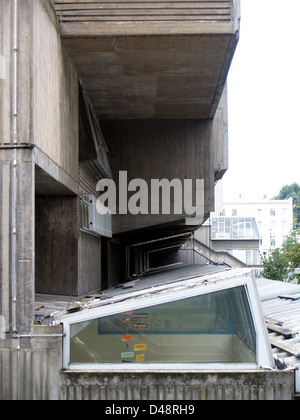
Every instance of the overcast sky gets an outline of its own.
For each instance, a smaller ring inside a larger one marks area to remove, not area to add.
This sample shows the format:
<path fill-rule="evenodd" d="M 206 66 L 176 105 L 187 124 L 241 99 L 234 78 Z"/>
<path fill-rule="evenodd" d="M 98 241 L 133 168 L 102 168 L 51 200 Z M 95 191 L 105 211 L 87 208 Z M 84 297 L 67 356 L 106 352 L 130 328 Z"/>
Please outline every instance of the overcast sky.
<path fill-rule="evenodd" d="M 241 0 L 242 15 L 240 39 L 228 78 L 229 130 L 229 169 L 223 179 L 223 189 L 224 201 L 238 199 L 240 192 L 244 198 L 261 199 L 265 193 L 270 198 L 279 192 L 283 185 L 295 182 L 300 183 L 300 28 L 299 24 L 300 10 L 300 0 Z"/>

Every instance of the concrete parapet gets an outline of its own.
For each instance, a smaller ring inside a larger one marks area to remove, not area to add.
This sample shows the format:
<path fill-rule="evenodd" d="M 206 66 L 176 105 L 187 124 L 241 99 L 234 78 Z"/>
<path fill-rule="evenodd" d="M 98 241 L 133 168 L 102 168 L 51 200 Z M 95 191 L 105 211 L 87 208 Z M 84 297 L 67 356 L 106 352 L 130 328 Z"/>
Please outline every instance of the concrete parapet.
<path fill-rule="evenodd" d="M 294 373 L 281 371 L 272 372 L 268 371 L 233 371 L 229 372 L 211 371 L 195 371 L 191 372 L 165 371 L 142 372 L 138 371 L 126 372 L 69 372 L 62 372 L 60 396 L 63 400 L 149 400 L 210 400 L 292 400 L 294 396 Z"/>

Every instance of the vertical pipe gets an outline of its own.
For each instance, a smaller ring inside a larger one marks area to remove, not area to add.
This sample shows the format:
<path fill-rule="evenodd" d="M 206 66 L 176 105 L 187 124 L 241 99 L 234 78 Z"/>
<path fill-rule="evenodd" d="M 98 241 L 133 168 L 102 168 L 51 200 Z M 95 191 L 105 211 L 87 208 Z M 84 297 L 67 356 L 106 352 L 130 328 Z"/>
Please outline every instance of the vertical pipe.
<path fill-rule="evenodd" d="M 14 147 L 14 151 L 12 173 L 13 178 L 12 185 L 13 190 L 12 193 L 12 297 L 13 334 L 17 334 L 17 257 L 17 149 Z M 18 0 L 14 0 L 13 23 L 13 53 L 14 57 L 13 61 L 14 65 L 13 86 L 13 146 L 18 146 L 17 145 L 18 141 Z M 17 400 L 20 400 L 21 393 L 20 384 L 21 384 L 20 377 L 20 339 L 18 339 L 17 348 Z"/>
<path fill-rule="evenodd" d="M 14 152 L 12 172 L 13 179 L 12 186 L 13 190 L 12 197 L 12 275 L 13 317 L 13 333 L 17 332 L 17 297 L 16 282 L 17 284 L 16 273 L 17 269 L 16 264 L 17 232 L 16 227 L 17 217 L 17 213 L 16 209 L 17 205 L 17 151 L 14 147 Z M 13 78 L 14 82 L 13 91 L 13 142 L 14 146 L 17 145 L 18 139 L 18 0 L 14 0 L 13 38 L 14 64 L 14 74 Z"/>

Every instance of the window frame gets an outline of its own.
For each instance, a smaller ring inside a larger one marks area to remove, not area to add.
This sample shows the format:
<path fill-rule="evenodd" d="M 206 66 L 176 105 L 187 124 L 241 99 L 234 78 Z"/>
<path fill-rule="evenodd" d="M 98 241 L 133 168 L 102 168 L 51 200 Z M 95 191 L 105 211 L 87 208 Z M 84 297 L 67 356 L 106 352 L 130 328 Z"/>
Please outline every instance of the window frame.
<path fill-rule="evenodd" d="M 175 284 L 174 290 L 167 293 L 156 293 L 152 297 L 140 295 L 141 291 L 129 293 L 134 299 L 128 299 L 97 307 L 75 313 L 65 315 L 59 320 L 63 325 L 64 334 L 63 343 L 63 369 L 68 370 L 86 370 L 102 371 L 129 370 L 134 371 L 138 370 L 143 371 L 160 369 L 175 370 L 200 369 L 237 370 L 256 369 L 262 366 L 266 366 L 272 368 L 274 363 L 263 316 L 256 287 L 254 283 L 255 279 L 251 277 L 244 277 L 214 284 L 207 284 L 206 286 L 190 288 L 187 287 L 183 290 Z M 70 333 L 71 325 L 77 323 L 112 315 L 118 314 L 127 311 L 132 311 L 170 302 L 234 288 L 244 285 L 251 313 L 256 335 L 256 363 L 234 363 L 230 362 L 212 363 L 208 362 L 204 363 L 138 363 L 131 364 L 121 363 L 70 363 Z M 199 277 L 199 284 L 203 283 L 203 278 Z"/>

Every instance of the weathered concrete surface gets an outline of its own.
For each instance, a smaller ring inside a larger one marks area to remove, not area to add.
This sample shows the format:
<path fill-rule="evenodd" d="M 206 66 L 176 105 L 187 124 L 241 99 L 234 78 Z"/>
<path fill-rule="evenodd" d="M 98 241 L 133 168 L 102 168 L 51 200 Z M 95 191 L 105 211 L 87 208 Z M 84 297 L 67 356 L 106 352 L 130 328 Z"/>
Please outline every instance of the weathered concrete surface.
<path fill-rule="evenodd" d="M 76 180 L 78 176 L 78 76 L 67 53 L 63 49 L 57 27 L 56 15 L 49 5 L 49 1 L 18 0 L 16 38 L 14 34 L 14 1 L 0 0 L 0 24 L 1 30 L 0 47 L 2 74 L 0 78 L 0 146 L 10 145 L 15 141 L 17 145 L 34 144 L 67 173 Z M 17 133 L 14 132 L 14 120 L 17 120 Z M 16 44 L 17 50 L 13 51 Z"/>
<path fill-rule="evenodd" d="M 5 317 L 6 330 L 10 332 L 15 329 L 19 332 L 26 332 L 31 331 L 33 321 L 34 301 L 34 187 L 34 166 L 31 150 L 23 149 L 19 150 L 0 150 L 0 157 L 0 314 Z"/>
<path fill-rule="evenodd" d="M 224 372 L 218 371 L 187 371 L 143 372 L 135 371 L 127 372 L 123 371 L 113 372 L 73 372 L 69 371 L 61 373 L 61 386 L 60 397 L 64 400 L 167 400 L 288 400 L 294 400 L 294 373 L 283 371 L 272 372 L 268 371 L 228 371 Z"/>
<path fill-rule="evenodd" d="M 60 373 L 62 361 L 62 326 L 33 326 L 33 330 L 31 335 L 21 337 L 12 339 L 0 340 L 0 400 L 58 400 L 60 395 Z"/>
<path fill-rule="evenodd" d="M 78 295 L 82 295 L 90 292 L 105 287 L 102 283 L 102 265 L 108 263 L 101 258 L 102 244 L 102 240 L 99 236 L 93 235 L 80 230 L 78 240 Z"/>
<path fill-rule="evenodd" d="M 155 120 L 123 120 L 113 121 L 107 120 L 103 122 L 102 127 L 109 148 L 111 165 L 115 182 L 118 186 L 119 170 L 127 171 L 128 181 L 139 178 L 147 182 L 150 194 L 151 179 L 166 179 L 170 180 L 179 179 L 183 183 L 184 179 L 204 179 L 204 211 L 207 215 L 214 207 L 214 155 L 213 151 L 214 143 L 213 136 L 212 121 L 194 120 Z M 176 221 L 184 219 L 185 215 L 173 215 L 173 204 L 171 205 L 171 215 L 153 214 L 135 216 L 131 214 L 123 215 L 116 215 L 113 220 L 113 233 L 124 232 Z M 150 208 L 151 196 L 148 203 Z"/>
<path fill-rule="evenodd" d="M 215 1 L 207 0 L 173 2 L 173 0 L 156 2 L 148 1 L 106 3 L 78 1 L 72 2 L 51 0 L 59 18 L 59 29 L 62 36 L 64 45 L 69 53 L 100 118 L 213 118 L 224 87 L 228 71 L 237 43 L 239 31 L 239 2 L 228 0 Z"/>
<path fill-rule="evenodd" d="M 62 196 L 61 197 L 43 196 L 36 196 L 36 219 L 35 230 L 36 252 L 36 280 L 35 289 L 37 293 L 49 293 L 65 295 L 77 295 L 78 289 L 78 198 Z"/>
<path fill-rule="evenodd" d="M 210 118 L 214 117 L 224 86 L 237 41 L 236 36 L 231 35 L 181 36 L 146 36 L 83 38 L 71 38 L 63 39 L 63 43 L 70 55 L 99 117 L 104 119 L 153 118 Z"/>

